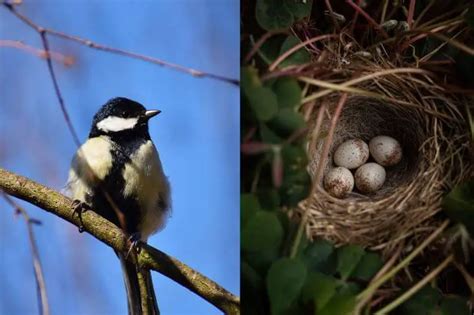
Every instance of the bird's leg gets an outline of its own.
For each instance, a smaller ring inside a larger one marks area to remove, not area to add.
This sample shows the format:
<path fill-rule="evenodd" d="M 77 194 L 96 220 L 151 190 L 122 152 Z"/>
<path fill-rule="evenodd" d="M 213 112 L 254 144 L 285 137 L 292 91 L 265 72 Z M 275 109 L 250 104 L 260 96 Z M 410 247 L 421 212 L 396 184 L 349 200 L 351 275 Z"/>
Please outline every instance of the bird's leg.
<path fill-rule="evenodd" d="M 72 202 L 73 213 L 72 216 L 73 217 L 76 215 L 78 215 L 80 222 L 79 228 L 78 228 L 80 233 L 81 233 L 85 230 L 84 229 L 82 218 L 82 213 L 83 213 L 90 209 L 88 205 L 80 200 L 76 199 Z"/>
<path fill-rule="evenodd" d="M 128 257 L 132 250 L 136 250 L 136 253 L 139 253 L 141 249 L 141 233 L 139 232 L 134 232 L 136 233 L 132 233 L 128 239 L 128 240 L 130 243 L 130 247 L 127 253 L 126 257 Z"/>

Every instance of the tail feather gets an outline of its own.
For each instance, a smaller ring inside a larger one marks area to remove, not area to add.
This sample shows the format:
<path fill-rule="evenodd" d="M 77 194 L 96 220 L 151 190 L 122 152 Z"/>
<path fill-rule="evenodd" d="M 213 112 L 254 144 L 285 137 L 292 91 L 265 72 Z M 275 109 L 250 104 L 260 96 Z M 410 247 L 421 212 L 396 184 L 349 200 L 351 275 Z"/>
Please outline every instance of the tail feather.
<path fill-rule="evenodd" d="M 126 289 L 128 306 L 128 315 L 139 315 L 143 314 L 141 306 L 141 299 L 139 281 L 138 276 L 137 269 L 136 265 L 132 262 L 127 260 L 122 253 L 118 253 L 122 268 L 125 285 Z"/>

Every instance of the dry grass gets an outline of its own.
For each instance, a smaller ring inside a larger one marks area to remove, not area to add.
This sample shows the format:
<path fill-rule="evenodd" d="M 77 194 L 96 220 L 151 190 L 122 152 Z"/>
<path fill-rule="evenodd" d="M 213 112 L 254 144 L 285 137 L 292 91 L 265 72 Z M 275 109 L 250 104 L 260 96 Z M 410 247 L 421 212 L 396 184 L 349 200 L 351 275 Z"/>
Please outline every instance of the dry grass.
<path fill-rule="evenodd" d="M 339 244 L 354 243 L 389 254 L 401 243 L 417 243 L 441 224 L 436 215 L 441 209 L 442 196 L 459 182 L 473 174 L 473 167 L 469 160 L 470 140 L 469 128 L 461 112 L 467 99 L 451 93 L 438 84 L 436 75 L 411 64 L 392 64 L 380 49 L 361 56 L 355 48 L 356 44 L 348 46 L 354 49 L 344 50 L 349 44 L 342 35 L 337 39 L 326 43 L 326 66 L 333 71 L 324 73 L 321 79 L 307 76 L 299 78 L 308 85 L 310 93 L 305 99 L 313 105 L 303 107 L 310 131 L 315 128 L 317 121 L 322 121 L 321 130 L 308 148 L 310 174 L 316 181 L 313 195 L 301 203 L 296 211 L 299 217 L 306 213 L 306 233 L 309 238 L 323 237 Z M 382 189 L 371 195 L 364 195 L 354 192 L 344 199 L 334 198 L 324 191 L 321 184 L 321 176 L 316 176 L 319 163 L 323 163 L 322 168 L 326 171 L 333 165 L 331 156 L 337 146 L 349 138 L 360 138 L 366 141 L 377 135 L 390 135 L 401 142 L 404 154 L 402 161 L 397 166 L 387 169 L 387 180 Z M 337 102 L 342 93 L 350 93 L 332 136 L 329 130 Z M 323 146 L 329 136 L 331 142 L 328 159 L 323 152 Z"/>

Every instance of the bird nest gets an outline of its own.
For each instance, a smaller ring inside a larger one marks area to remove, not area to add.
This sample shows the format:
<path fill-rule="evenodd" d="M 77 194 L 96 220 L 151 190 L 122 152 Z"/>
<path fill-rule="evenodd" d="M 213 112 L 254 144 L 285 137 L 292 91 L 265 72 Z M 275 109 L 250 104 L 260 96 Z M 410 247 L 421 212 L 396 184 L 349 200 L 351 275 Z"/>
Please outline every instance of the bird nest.
<path fill-rule="evenodd" d="M 323 156 L 324 142 L 329 139 L 331 120 L 342 93 L 337 92 L 318 98 L 312 112 L 317 114 L 308 115 L 308 124 L 310 132 L 316 128 L 318 115 L 322 115 L 319 136 L 308 146 L 309 170 L 315 189 L 314 195 L 301 203 L 298 211 L 300 216 L 308 210 L 306 232 L 310 238 L 321 237 L 334 241 L 339 244 L 353 243 L 386 253 L 402 242 L 421 239 L 438 227 L 441 222 L 435 215 L 440 211 L 443 195 L 467 176 L 472 176 L 472 167 L 468 160 L 470 140 L 466 123 L 461 112 L 463 100 L 456 98 L 434 83 L 428 72 L 398 72 L 386 67 L 353 64 L 350 69 L 344 69 L 345 74 L 369 78 L 351 86 L 355 93 L 349 93 L 334 130 L 327 158 Z M 397 139 L 402 146 L 403 158 L 396 166 L 386 168 L 386 181 L 381 189 L 369 196 L 354 191 L 341 200 L 330 195 L 321 187 L 324 174 L 334 165 L 332 156 L 336 148 L 347 139 L 359 138 L 367 142 L 377 135 L 386 135 Z M 318 167 L 322 167 L 323 175 L 316 177 Z"/>

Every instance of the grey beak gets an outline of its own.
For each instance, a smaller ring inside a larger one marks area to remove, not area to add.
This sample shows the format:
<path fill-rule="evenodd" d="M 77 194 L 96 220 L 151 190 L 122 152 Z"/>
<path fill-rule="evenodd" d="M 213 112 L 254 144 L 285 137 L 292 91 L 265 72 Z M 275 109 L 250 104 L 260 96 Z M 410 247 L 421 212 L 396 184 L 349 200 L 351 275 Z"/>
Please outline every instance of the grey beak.
<path fill-rule="evenodd" d="M 148 120 L 149 119 L 157 115 L 162 112 L 159 110 L 148 110 L 145 112 L 145 116 Z"/>

